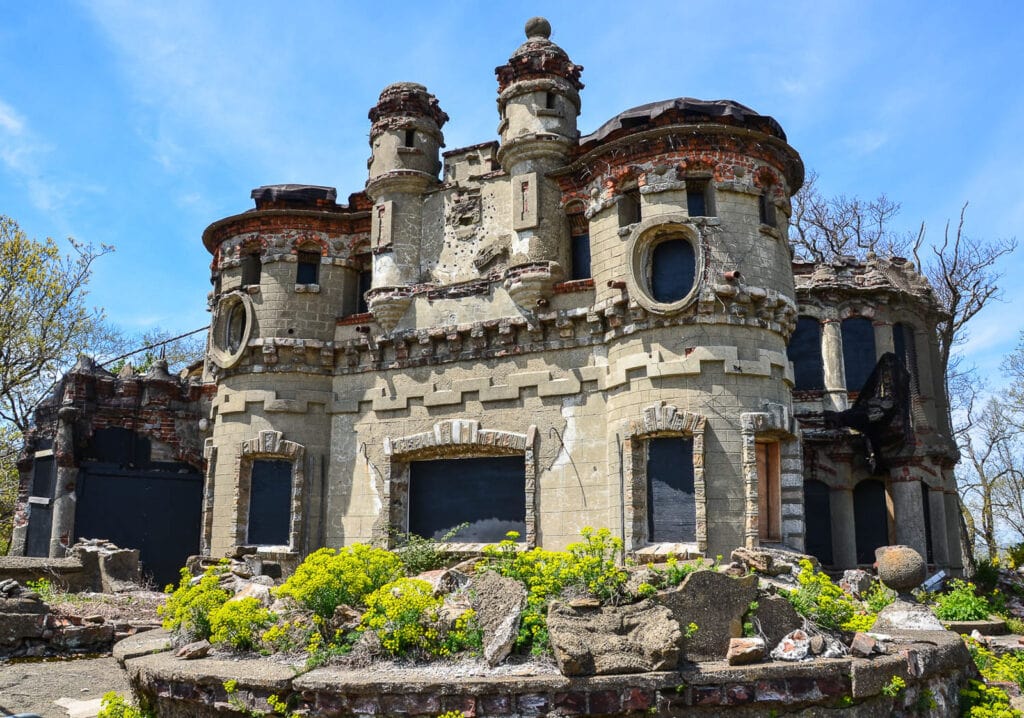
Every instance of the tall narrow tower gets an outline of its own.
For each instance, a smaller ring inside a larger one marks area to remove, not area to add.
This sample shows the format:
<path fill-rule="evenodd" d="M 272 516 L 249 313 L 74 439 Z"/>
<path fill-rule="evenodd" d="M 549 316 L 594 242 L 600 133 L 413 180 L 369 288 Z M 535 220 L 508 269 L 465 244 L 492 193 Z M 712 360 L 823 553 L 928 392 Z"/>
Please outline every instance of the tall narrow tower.
<path fill-rule="evenodd" d="M 565 165 L 578 140 L 576 119 L 580 112 L 581 66 L 572 63 L 565 51 L 550 40 L 551 28 L 546 19 L 537 17 L 526 22 L 526 41 L 513 53 L 507 64 L 497 68 L 500 147 L 498 159 L 503 169 L 511 176 L 513 245 L 511 264 L 545 261 L 558 263 L 556 270 L 568 267 L 569 247 L 568 220 L 560 210 L 561 193 L 557 184 L 545 175 Z"/>
<path fill-rule="evenodd" d="M 424 86 L 414 83 L 395 83 L 385 88 L 369 114 L 372 125 L 370 134 L 371 156 L 368 163 L 369 173 L 366 190 L 374 205 L 372 212 L 371 245 L 374 257 L 372 288 L 396 287 L 417 283 L 420 277 L 420 247 L 423 194 L 437 185 L 440 167 L 439 150 L 444 144 L 441 128 L 449 118 L 440 108 L 437 100 Z"/>

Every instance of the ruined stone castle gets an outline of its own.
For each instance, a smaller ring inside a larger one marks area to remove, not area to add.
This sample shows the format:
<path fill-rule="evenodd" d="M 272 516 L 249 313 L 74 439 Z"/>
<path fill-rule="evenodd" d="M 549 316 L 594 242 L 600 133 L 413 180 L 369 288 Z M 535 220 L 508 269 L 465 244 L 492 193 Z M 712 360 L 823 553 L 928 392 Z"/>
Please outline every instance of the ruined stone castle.
<path fill-rule="evenodd" d="M 318 547 L 379 541 L 407 532 L 475 545 L 518 532 L 521 543 L 560 549 L 586 526 L 607 526 L 637 555 L 726 554 L 736 546 L 781 545 L 809 552 L 836 569 L 872 562 L 874 547 L 895 542 L 913 545 L 938 568 L 961 568 L 953 446 L 934 330 L 940 311 L 925 280 L 905 260 L 880 258 L 824 264 L 796 264 L 786 236 L 792 196 L 803 182 L 804 166 L 776 121 L 733 101 L 667 100 L 626 110 L 584 136 L 578 130 L 583 70 L 552 40 L 545 19 L 527 22 L 526 40 L 497 71 L 500 140 L 442 152 L 447 115 L 427 88 L 410 82 L 389 85 L 371 110 L 367 185 L 341 205 L 327 186 L 271 185 L 252 191 L 256 208 L 213 222 L 201 238 L 212 256 L 211 326 L 205 366 L 180 379 L 158 366 L 142 377 L 128 369 L 116 377 L 83 360 L 44 407 L 26 448 L 15 551 L 56 553 L 84 531 L 81 514 L 94 490 L 112 502 L 130 484 L 142 532 L 162 522 L 188 522 L 189 550 L 218 556 L 249 545 L 267 559 L 291 564 Z M 148 514 L 140 482 L 152 483 L 158 506 Z M 118 531 L 91 517 L 87 532 Z M 159 482 L 188 485 L 188 497 Z M 133 537 L 103 535 L 129 546 Z"/>

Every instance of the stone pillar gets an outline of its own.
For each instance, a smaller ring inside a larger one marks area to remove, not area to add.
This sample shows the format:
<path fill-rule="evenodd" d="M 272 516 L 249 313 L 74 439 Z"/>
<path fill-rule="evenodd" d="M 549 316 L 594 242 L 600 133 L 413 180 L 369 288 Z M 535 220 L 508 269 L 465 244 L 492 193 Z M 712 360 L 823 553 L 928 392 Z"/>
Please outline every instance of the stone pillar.
<path fill-rule="evenodd" d="M 964 569 L 960 541 L 960 509 L 959 498 L 955 491 L 950 491 L 943 494 L 945 509 L 945 521 L 947 540 L 947 546 L 949 566 L 949 572 L 954 575 L 962 575 Z"/>
<path fill-rule="evenodd" d="M 832 488 L 830 496 L 830 509 L 832 528 L 833 560 L 835 569 L 848 569 L 857 567 L 856 537 L 852 489 L 845 487 L 840 488 Z"/>
<path fill-rule="evenodd" d="M 895 517 L 894 523 L 896 543 L 909 546 L 918 551 L 923 557 L 927 556 L 927 547 L 921 487 L 921 482 L 915 478 L 899 477 L 903 480 L 894 480 L 890 482 L 890 494 L 892 498 Z"/>
<path fill-rule="evenodd" d="M 893 333 L 893 326 L 891 322 L 881 320 L 877 320 L 873 323 L 876 353 L 876 360 L 886 353 L 895 351 L 895 347 Z"/>
<path fill-rule="evenodd" d="M 930 517 L 933 554 L 933 560 L 936 566 L 943 570 L 949 565 L 948 536 L 946 524 L 946 520 L 944 492 L 940 489 L 928 488 L 928 508 Z"/>
<path fill-rule="evenodd" d="M 841 325 L 838 319 L 825 319 L 822 324 L 822 352 L 825 393 L 824 409 L 836 411 L 842 411 L 848 408 L 847 394 L 845 384 L 845 375 L 841 329 Z"/>
<path fill-rule="evenodd" d="M 74 423 L 79 414 L 79 410 L 70 406 L 64 406 L 59 409 L 54 445 L 56 472 L 52 513 L 52 522 L 49 557 L 66 557 L 66 549 L 70 547 L 73 539 L 76 501 L 75 492 L 78 472 L 74 452 Z"/>

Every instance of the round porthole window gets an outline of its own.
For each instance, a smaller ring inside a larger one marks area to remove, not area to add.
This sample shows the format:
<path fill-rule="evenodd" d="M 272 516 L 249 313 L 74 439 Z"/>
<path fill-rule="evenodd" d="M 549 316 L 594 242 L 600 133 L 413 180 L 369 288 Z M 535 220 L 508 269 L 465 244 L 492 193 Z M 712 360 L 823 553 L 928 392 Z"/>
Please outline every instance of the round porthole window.
<path fill-rule="evenodd" d="M 209 355 L 213 362 L 224 369 L 234 366 L 240 359 L 244 353 L 252 332 L 253 318 L 252 302 L 247 293 L 233 292 L 222 297 L 218 305 L 211 336 Z"/>
<path fill-rule="evenodd" d="M 664 314 L 677 312 L 688 306 L 696 297 L 700 278 L 701 252 L 696 232 L 685 218 L 664 217 L 647 219 L 635 228 L 630 239 L 631 246 L 628 256 L 629 271 L 627 279 L 631 296 L 648 311 Z"/>

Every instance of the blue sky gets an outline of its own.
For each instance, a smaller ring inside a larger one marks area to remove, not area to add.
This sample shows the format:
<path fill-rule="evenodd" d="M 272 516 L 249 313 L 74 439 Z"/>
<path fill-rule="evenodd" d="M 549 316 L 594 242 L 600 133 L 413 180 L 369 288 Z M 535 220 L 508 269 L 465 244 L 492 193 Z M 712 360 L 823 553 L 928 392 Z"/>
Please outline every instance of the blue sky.
<path fill-rule="evenodd" d="M 370 109 L 384 85 L 408 79 L 426 84 L 452 119 L 444 129 L 448 149 L 497 138 L 494 67 L 503 63 L 523 39 L 522 23 L 533 14 L 548 16 L 556 40 L 585 71 L 580 129 L 587 133 L 624 108 L 671 97 L 732 98 L 778 120 L 826 193 L 874 197 L 883 192 L 904 205 L 898 224 L 911 231 L 924 221 L 934 239 L 968 200 L 967 232 L 976 237 L 1024 237 L 1024 94 L 1019 61 L 1024 8 L 1021 3 L 910 2 L 624 2 L 548 3 L 137 2 L 121 1 L 21 3 L 7 0 L 0 21 L 0 213 L 14 217 L 31 236 L 69 236 L 118 248 L 98 264 L 90 296 L 123 329 L 184 331 L 205 325 L 209 257 L 199 238 L 213 220 L 251 208 L 249 191 L 258 185 L 292 182 L 337 186 L 340 200 L 364 186 Z M 1001 355 L 1013 347 L 1024 321 L 1014 308 L 1024 304 L 1019 252 L 1006 263 L 1006 303 L 989 309 L 975 323 L 967 352 L 985 373 L 996 372 Z"/>

